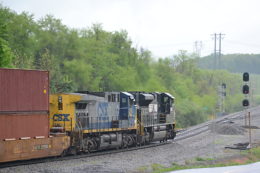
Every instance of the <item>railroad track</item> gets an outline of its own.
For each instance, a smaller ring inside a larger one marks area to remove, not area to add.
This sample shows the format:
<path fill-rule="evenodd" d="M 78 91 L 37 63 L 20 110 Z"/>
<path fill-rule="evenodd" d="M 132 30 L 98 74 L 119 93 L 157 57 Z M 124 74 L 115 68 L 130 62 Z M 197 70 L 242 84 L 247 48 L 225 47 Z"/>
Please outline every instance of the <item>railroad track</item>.
<path fill-rule="evenodd" d="M 189 138 L 190 137 L 194 136 L 207 131 L 210 130 L 209 127 L 210 125 L 223 122 L 232 120 L 243 119 L 245 115 L 245 111 L 241 111 L 239 112 L 234 113 L 215 119 L 216 120 L 211 120 L 201 124 L 191 127 L 184 129 L 180 131 L 179 132 L 174 140 L 175 141 L 177 141 Z M 250 111 L 252 116 L 253 117 L 259 115 L 260 115 L 260 106 L 256 106 L 258 107 L 249 108 L 248 111 Z"/>
<path fill-rule="evenodd" d="M 173 142 L 178 141 L 192 137 L 209 130 L 209 126 L 214 123 L 218 123 L 223 122 L 228 120 L 232 120 L 244 118 L 245 111 L 240 111 L 242 112 L 237 112 L 217 119 L 213 120 L 185 129 L 177 131 L 177 135 L 175 139 L 173 140 L 169 140 L 166 142 L 160 143 L 158 142 L 149 144 L 149 145 L 138 146 L 125 149 L 112 150 L 100 151 L 95 152 L 86 154 L 72 156 L 60 157 L 43 158 L 23 161 L 18 161 L 6 163 L 2 163 L 0 164 L 0 168 L 4 168 L 11 167 L 26 165 L 42 163 L 58 161 L 62 161 L 74 159 L 78 159 L 97 156 L 103 155 L 107 155 L 112 154 L 124 152 L 138 150 L 148 148 L 156 147 L 168 144 L 172 144 Z M 252 111 L 252 116 L 255 116 L 260 110 L 260 106 L 248 109 L 251 113 Z"/>
<path fill-rule="evenodd" d="M 163 143 L 158 142 L 150 143 L 149 145 L 145 145 L 139 146 L 123 149 L 114 150 L 98 151 L 91 153 L 84 154 L 71 156 L 59 157 L 52 157 L 46 158 L 36 159 L 21 161 L 10 162 L 6 163 L 2 163 L 0 164 L 0 168 L 14 167 L 18 166 L 34 164 L 50 162 L 58 161 L 62 161 L 74 159 L 78 159 L 97 156 L 104 155 L 106 155 L 124 152 L 149 148 L 160 146 L 173 143 L 172 142 L 172 140 L 168 140 L 167 142 L 161 142 Z"/>

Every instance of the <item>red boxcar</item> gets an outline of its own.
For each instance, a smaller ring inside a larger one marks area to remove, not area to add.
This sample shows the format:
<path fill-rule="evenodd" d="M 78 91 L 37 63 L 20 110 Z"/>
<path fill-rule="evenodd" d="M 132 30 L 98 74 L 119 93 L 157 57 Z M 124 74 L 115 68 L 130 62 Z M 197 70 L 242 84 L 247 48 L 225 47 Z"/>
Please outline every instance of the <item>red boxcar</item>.
<path fill-rule="evenodd" d="M 0 68 L 0 140 L 12 138 L 20 138 L 29 137 L 31 138 L 39 136 L 43 136 L 47 137 L 49 133 L 49 120 L 48 116 L 49 110 L 49 75 L 48 71 L 27 70 L 13 69 L 6 69 Z"/>

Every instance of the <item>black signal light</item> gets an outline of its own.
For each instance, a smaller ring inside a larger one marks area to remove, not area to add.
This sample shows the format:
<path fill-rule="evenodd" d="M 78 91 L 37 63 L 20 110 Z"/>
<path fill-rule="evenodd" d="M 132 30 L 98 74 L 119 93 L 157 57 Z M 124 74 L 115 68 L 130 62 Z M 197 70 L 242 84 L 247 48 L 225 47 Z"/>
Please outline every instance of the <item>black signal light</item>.
<path fill-rule="evenodd" d="M 249 82 L 249 74 L 250 73 L 247 72 L 243 73 L 243 81 L 247 82 L 248 80 Z"/>
<path fill-rule="evenodd" d="M 245 98 L 242 102 L 242 104 L 244 107 L 249 106 L 249 101 L 246 99 Z"/>
<path fill-rule="evenodd" d="M 249 94 L 249 87 L 246 83 L 244 86 L 243 84 L 243 89 L 242 90 L 243 94 Z"/>

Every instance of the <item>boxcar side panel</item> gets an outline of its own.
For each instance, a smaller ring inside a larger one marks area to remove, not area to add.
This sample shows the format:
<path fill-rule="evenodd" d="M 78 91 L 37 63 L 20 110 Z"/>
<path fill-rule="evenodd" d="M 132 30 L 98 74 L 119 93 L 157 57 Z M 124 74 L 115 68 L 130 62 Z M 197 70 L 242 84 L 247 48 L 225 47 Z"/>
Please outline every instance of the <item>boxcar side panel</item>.
<path fill-rule="evenodd" d="M 0 96 L 1 94 L 0 101 L 0 112 L 20 112 L 24 111 L 28 112 L 41 111 L 48 112 L 49 108 L 49 75 L 47 71 L 26 70 L 14 69 L 0 69 Z"/>
<path fill-rule="evenodd" d="M 24 137 L 28 137 L 33 138 L 37 136 L 41 136 L 48 137 L 49 133 L 49 118 L 48 114 L 11 114 L 5 115 L 1 114 L 0 117 L 0 140 L 14 138 L 18 139 Z"/>

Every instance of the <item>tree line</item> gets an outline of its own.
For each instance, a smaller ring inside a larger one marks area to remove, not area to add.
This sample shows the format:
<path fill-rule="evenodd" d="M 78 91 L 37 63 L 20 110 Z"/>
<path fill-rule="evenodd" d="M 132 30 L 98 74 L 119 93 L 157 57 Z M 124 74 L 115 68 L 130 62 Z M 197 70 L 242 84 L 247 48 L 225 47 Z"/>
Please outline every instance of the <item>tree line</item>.
<path fill-rule="evenodd" d="M 64 92 L 71 92 L 80 90 L 99 91 L 145 91 L 150 92 L 155 91 L 171 93 L 176 99 L 176 113 L 177 123 L 179 127 L 184 127 L 197 124 L 209 119 L 212 115 L 216 113 L 217 101 L 217 86 L 224 81 L 227 85 L 226 107 L 228 112 L 236 111 L 241 109 L 240 103 L 242 96 L 240 89 L 241 80 L 239 75 L 230 73 L 223 70 L 216 71 L 208 70 L 203 70 L 197 67 L 197 57 L 184 51 L 180 51 L 179 54 L 169 57 L 163 57 L 157 60 L 153 57 L 151 52 L 145 49 L 135 47 L 125 30 L 109 32 L 104 30 L 101 24 L 94 24 L 90 27 L 82 29 L 76 29 L 65 26 L 62 21 L 50 15 L 47 15 L 39 20 L 35 20 L 33 15 L 26 12 L 19 14 L 6 7 L 0 6 L 0 67 L 30 69 L 41 69 L 50 71 L 51 87 L 51 93 Z"/>
<path fill-rule="evenodd" d="M 260 54 L 228 54 L 226 55 L 222 55 L 219 67 L 221 69 L 225 69 L 231 72 L 236 73 L 240 73 L 247 72 L 256 74 L 260 74 L 260 67 L 259 69 L 260 63 Z M 214 69 L 214 55 L 210 55 L 199 59 L 198 63 L 199 67 L 206 69 Z"/>

